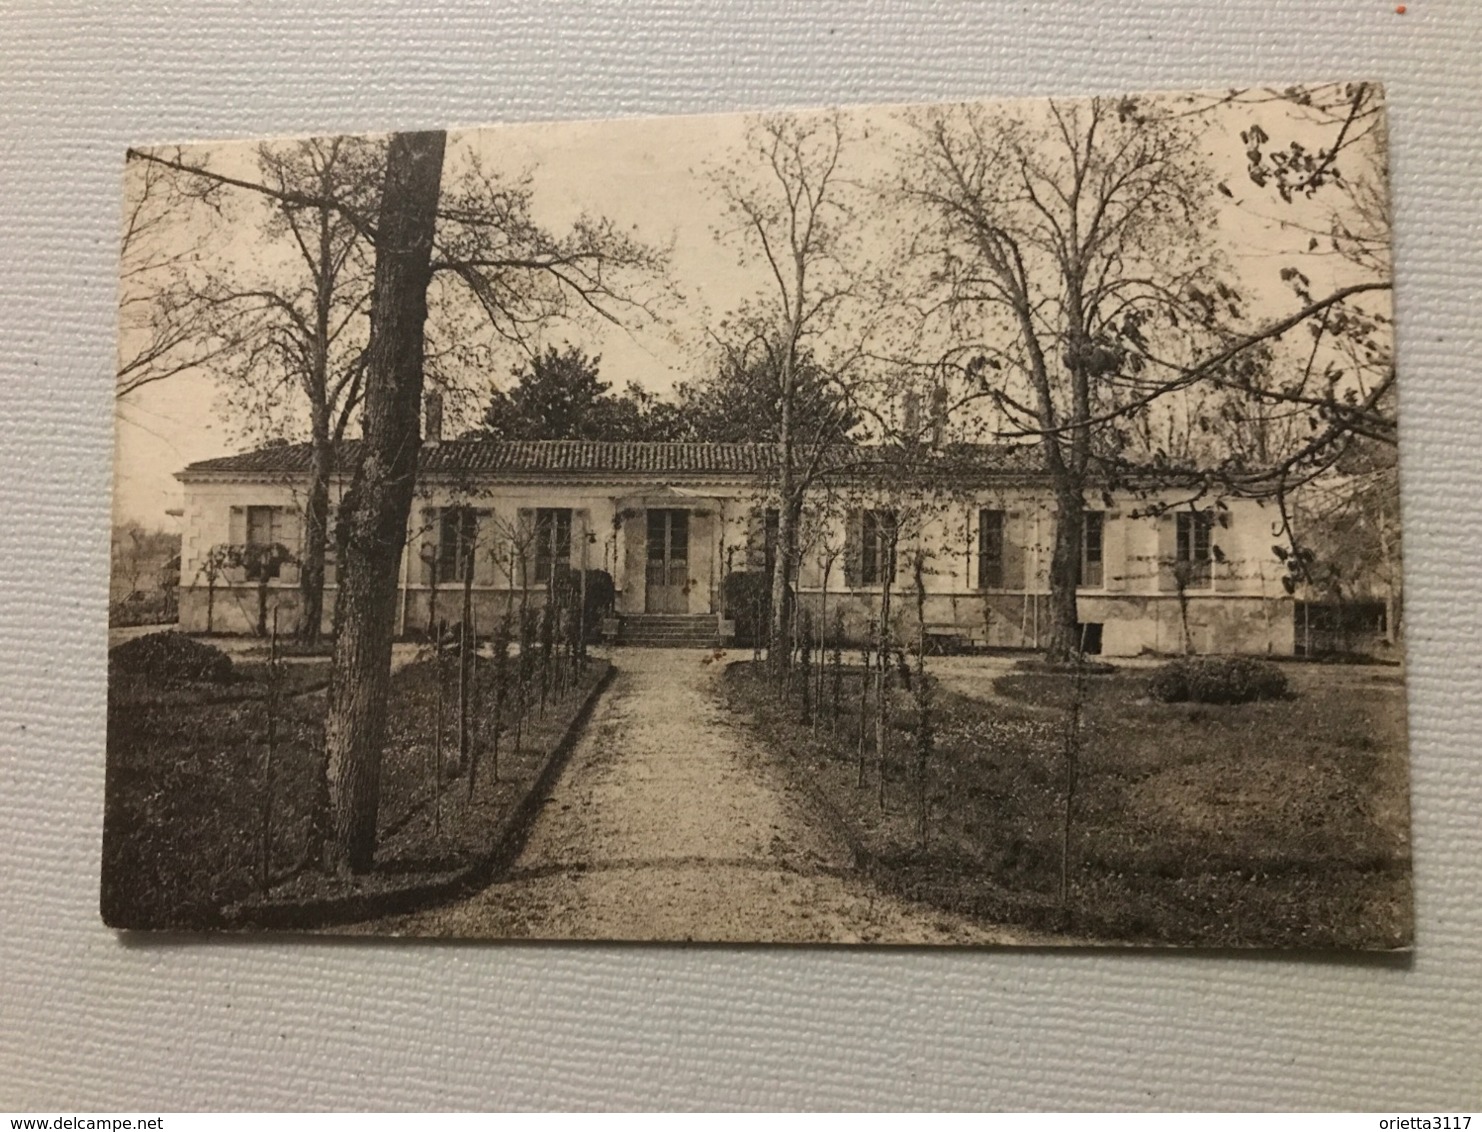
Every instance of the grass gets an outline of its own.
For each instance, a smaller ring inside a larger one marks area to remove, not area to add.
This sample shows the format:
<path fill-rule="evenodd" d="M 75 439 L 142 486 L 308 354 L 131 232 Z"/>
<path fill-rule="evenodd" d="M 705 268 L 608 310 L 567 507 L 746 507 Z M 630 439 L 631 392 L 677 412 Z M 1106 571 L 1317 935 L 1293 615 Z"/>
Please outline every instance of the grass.
<path fill-rule="evenodd" d="M 127 679 L 111 682 L 101 902 L 104 918 L 111 926 L 133 928 L 194 928 L 218 924 L 222 908 L 260 893 L 267 723 L 266 666 L 239 662 L 229 685 L 187 685 L 162 691 Z M 437 681 L 431 659 L 418 660 L 393 674 L 383 761 L 376 874 L 405 878 L 452 868 L 486 846 L 490 832 L 518 800 L 590 690 L 606 671 L 606 662 L 592 662 L 577 686 L 540 716 L 533 708 L 518 753 L 509 734 L 500 737 L 499 782 L 492 775 L 486 661 L 479 668 L 484 679 L 480 768 L 470 800 L 465 769 L 456 767 L 456 661 L 445 660 L 445 758 L 441 805 L 433 807 L 434 725 Z M 277 723 L 278 740 L 272 761 L 270 882 L 308 897 L 325 886 L 308 859 L 313 802 L 319 789 L 327 665 L 295 663 L 282 667 L 288 685 Z"/>
<path fill-rule="evenodd" d="M 993 698 L 969 698 L 938 685 L 933 689 L 934 743 L 926 780 L 930 822 L 924 846 L 918 831 L 914 706 L 897 690 L 885 769 L 886 806 L 879 807 L 879 756 L 867 751 L 865 787 L 857 786 L 858 671 L 845 673 L 845 719 L 804 730 L 749 664 L 736 664 L 726 673 L 725 695 L 809 787 L 856 847 L 861 861 L 882 887 L 971 916 L 1105 942 L 1277 947 L 1395 948 L 1411 942 L 1403 687 L 1396 675 L 1370 679 L 1356 696 L 1353 683 L 1309 665 L 1294 680 L 1300 693 L 1292 700 L 1227 706 L 1156 704 L 1145 697 L 1146 674 L 1123 672 L 1086 678 L 1066 908 L 1059 900 L 1067 709 L 1075 678 L 1056 672 L 1017 672 L 997 679 Z"/>

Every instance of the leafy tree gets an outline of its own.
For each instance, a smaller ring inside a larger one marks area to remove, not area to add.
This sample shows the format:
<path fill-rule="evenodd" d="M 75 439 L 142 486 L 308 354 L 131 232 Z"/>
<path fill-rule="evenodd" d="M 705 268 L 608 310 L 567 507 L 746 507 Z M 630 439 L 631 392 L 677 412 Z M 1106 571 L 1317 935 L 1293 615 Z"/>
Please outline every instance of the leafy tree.
<path fill-rule="evenodd" d="M 568 344 L 562 351 L 552 346 L 512 370 L 514 384 L 507 390 L 495 390 L 474 435 L 494 439 L 529 440 L 585 439 L 598 440 L 677 440 L 681 431 L 678 409 L 633 385 L 624 394 L 614 395 L 599 373 L 600 357 L 587 355 L 582 349 Z"/>
<path fill-rule="evenodd" d="M 775 368 L 780 350 L 754 348 L 750 350 L 725 350 L 714 373 L 704 380 L 679 385 L 674 413 L 685 436 L 700 441 L 779 444 L 782 418 L 781 379 Z M 796 362 L 790 428 L 806 450 L 845 442 L 862 421 L 848 393 L 804 351 Z"/>

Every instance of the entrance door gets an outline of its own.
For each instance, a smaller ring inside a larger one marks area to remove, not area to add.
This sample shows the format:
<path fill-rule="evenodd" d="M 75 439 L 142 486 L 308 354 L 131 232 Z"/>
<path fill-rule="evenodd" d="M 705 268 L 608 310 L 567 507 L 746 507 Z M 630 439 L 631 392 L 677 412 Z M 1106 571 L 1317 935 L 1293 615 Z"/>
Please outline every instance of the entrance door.
<path fill-rule="evenodd" d="M 689 512 L 677 509 L 651 509 L 647 513 L 646 611 L 652 613 L 688 613 L 688 572 Z"/>

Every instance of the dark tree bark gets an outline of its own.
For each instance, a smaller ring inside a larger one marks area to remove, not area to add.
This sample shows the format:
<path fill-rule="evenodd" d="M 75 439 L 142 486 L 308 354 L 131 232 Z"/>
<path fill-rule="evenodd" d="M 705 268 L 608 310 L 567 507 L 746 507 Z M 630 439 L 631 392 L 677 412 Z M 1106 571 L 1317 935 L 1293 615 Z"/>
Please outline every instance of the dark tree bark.
<path fill-rule="evenodd" d="M 1077 586 L 1079 582 L 1081 549 L 1084 523 L 1084 497 L 1076 477 L 1068 476 L 1056 482 L 1056 521 L 1050 561 L 1049 634 L 1045 649 L 1047 659 L 1058 662 L 1068 661 L 1079 651 Z"/>
<path fill-rule="evenodd" d="M 347 524 L 336 614 L 335 661 L 325 728 L 331 823 L 328 861 L 338 871 L 367 872 L 373 864 L 398 574 L 412 499 L 420 444 L 419 413 L 423 382 L 424 337 L 430 265 L 445 143 L 443 132 L 396 134 L 389 143 L 379 223 L 370 340 L 367 353 L 363 459 L 341 507 L 342 523 Z"/>

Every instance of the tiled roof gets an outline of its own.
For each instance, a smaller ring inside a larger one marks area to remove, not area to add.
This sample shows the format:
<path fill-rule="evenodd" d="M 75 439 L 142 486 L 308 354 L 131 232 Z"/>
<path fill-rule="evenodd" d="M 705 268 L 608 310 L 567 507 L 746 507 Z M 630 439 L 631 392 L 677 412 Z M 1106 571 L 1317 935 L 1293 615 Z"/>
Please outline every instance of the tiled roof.
<path fill-rule="evenodd" d="M 422 446 L 418 471 L 429 474 L 540 475 L 658 474 L 663 475 L 753 475 L 766 473 L 775 463 L 775 447 L 765 444 L 691 442 L 571 441 L 504 441 L 464 439 Z M 182 480 L 215 473 L 246 474 L 307 474 L 310 469 L 310 447 L 306 444 L 272 446 L 245 453 L 195 462 L 179 473 Z M 958 445 L 932 456 L 931 463 L 939 469 L 1007 474 L 1039 471 L 1042 467 L 1035 449 L 1025 446 L 991 445 Z M 889 463 L 899 458 L 895 450 L 863 446 L 830 452 L 829 463 L 834 467 Z M 339 446 L 337 470 L 348 471 L 356 464 L 360 442 L 352 439 Z"/>

